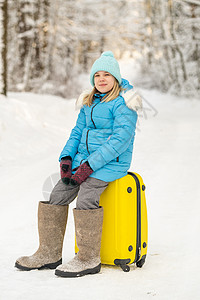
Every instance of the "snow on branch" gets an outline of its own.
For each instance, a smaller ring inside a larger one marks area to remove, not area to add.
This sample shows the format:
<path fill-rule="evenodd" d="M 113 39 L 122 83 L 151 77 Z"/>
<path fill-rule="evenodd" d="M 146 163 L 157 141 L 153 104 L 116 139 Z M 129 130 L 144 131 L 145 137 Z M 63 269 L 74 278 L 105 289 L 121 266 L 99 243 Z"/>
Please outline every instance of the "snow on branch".
<path fill-rule="evenodd" d="M 185 2 L 189 4 L 193 4 L 199 6 L 200 6 L 200 1 L 198 0 L 183 0 L 183 2 Z"/>

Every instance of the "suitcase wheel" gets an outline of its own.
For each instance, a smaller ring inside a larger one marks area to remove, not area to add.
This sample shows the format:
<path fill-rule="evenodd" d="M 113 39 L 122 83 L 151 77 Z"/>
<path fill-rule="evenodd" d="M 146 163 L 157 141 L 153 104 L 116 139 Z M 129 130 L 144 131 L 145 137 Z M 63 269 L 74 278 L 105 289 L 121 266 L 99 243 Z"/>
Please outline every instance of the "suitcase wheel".
<path fill-rule="evenodd" d="M 130 271 L 130 267 L 129 266 L 125 264 L 121 264 L 120 266 L 124 272 L 129 272 Z"/>
<path fill-rule="evenodd" d="M 130 267 L 126 264 L 130 263 L 131 260 L 129 259 L 115 259 L 114 262 L 114 264 L 121 267 L 121 268 L 124 272 L 128 272 L 130 271 Z"/>
<path fill-rule="evenodd" d="M 140 259 L 137 263 L 136 261 L 136 266 L 140 268 L 142 268 L 143 264 L 144 265 L 146 257 L 146 255 L 144 255 L 141 259 L 141 261 Z"/>

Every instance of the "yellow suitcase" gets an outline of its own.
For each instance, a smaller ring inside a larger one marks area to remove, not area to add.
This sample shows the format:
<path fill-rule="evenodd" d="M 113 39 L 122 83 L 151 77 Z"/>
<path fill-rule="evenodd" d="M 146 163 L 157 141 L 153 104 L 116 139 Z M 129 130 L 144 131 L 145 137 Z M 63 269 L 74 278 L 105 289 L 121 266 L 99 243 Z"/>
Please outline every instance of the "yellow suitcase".
<path fill-rule="evenodd" d="M 100 198 L 100 206 L 103 206 L 104 210 L 104 216 L 101 247 L 101 263 L 111 265 L 119 265 L 123 271 L 128 272 L 130 268 L 128 264 L 136 263 L 137 267 L 142 267 L 145 262 L 147 251 L 148 225 L 147 224 L 147 213 L 145 195 L 145 186 L 141 177 L 139 174 L 128 172 L 127 175 L 110 183 L 106 189 L 102 194 Z M 78 250 L 76 243 L 75 242 L 75 251 L 77 254 Z"/>

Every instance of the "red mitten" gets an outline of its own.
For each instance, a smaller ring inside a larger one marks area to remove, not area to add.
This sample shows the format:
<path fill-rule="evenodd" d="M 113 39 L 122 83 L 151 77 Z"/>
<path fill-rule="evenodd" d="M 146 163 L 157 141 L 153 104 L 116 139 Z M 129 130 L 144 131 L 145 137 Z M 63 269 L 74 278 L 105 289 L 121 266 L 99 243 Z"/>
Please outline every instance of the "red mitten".
<path fill-rule="evenodd" d="M 85 162 L 79 166 L 77 170 L 74 175 L 73 174 L 70 180 L 70 184 L 73 185 L 79 185 L 87 179 L 93 172 L 93 171 L 88 162 L 88 161 Z"/>
<path fill-rule="evenodd" d="M 61 160 L 60 165 L 60 170 L 61 178 L 63 182 L 63 183 L 68 184 L 69 184 L 72 173 L 71 171 L 72 167 L 72 158 L 69 156 L 65 157 L 64 156 Z"/>

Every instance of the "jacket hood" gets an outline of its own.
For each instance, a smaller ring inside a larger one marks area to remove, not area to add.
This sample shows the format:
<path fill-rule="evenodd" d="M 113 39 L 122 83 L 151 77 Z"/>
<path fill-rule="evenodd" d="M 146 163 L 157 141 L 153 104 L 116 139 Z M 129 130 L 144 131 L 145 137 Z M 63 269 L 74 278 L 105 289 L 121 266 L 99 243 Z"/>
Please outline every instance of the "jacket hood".
<path fill-rule="evenodd" d="M 126 104 L 129 109 L 137 111 L 142 109 L 142 98 L 138 92 L 139 91 L 135 90 L 131 84 L 129 84 L 128 80 L 122 78 L 122 82 L 120 86 L 124 89 L 123 90 L 120 94 L 124 99 Z M 92 91 L 90 90 L 86 90 L 82 93 L 81 93 L 76 102 L 76 108 L 77 110 L 81 108 L 83 105 L 83 101 L 85 96 L 89 94 Z"/>

